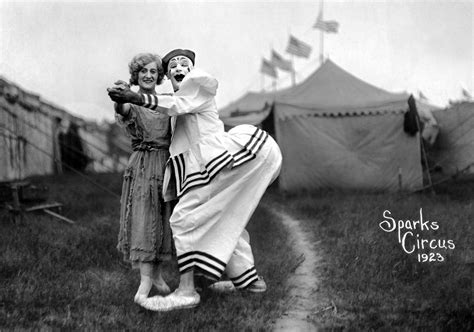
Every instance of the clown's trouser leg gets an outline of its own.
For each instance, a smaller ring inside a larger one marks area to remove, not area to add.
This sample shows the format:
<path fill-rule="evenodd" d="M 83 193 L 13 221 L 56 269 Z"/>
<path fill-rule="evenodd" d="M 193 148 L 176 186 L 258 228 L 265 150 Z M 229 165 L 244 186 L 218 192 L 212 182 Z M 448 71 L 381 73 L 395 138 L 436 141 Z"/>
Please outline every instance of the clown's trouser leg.
<path fill-rule="evenodd" d="M 273 138 L 269 137 L 255 158 L 233 169 L 224 169 L 207 185 L 192 189 L 182 196 L 175 208 L 170 220 L 177 252 L 179 270 L 181 274 L 194 269 L 213 280 L 219 280 L 226 267 L 230 278 L 235 278 L 255 270 L 252 251 L 244 229 L 268 186 L 275 180 L 279 173 L 282 159 L 280 150 Z M 245 287 L 258 278 L 255 271 L 254 276 L 238 286 Z"/>
<path fill-rule="evenodd" d="M 258 279 L 257 272 L 254 265 L 254 259 L 251 248 L 250 244 L 250 240 L 248 232 L 244 230 L 230 259 L 228 263 L 226 268 L 226 272 L 227 276 L 231 279 L 233 283 L 236 288 L 242 289 L 248 286 Z"/>

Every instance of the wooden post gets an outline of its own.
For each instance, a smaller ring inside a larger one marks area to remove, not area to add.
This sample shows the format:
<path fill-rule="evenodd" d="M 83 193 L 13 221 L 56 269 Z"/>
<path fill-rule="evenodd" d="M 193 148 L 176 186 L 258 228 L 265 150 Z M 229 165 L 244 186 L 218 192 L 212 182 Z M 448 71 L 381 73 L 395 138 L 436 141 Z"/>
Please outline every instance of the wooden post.
<path fill-rule="evenodd" d="M 402 176 L 402 170 L 399 166 L 398 171 L 398 181 L 399 191 L 402 191 L 403 187 Z"/>
<path fill-rule="evenodd" d="M 13 201 L 12 200 L 13 205 L 13 209 L 11 210 L 12 216 L 14 223 L 18 223 L 21 219 L 21 213 L 20 215 L 21 209 L 19 195 L 18 185 L 13 183 L 11 187 L 12 191 L 12 195 Z"/>

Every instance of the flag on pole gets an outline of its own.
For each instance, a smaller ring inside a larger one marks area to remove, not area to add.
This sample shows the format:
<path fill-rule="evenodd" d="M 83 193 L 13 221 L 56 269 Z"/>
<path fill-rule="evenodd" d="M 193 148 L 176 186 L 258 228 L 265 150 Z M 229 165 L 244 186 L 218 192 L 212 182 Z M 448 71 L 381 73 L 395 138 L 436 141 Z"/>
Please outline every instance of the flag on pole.
<path fill-rule="evenodd" d="M 260 72 L 269 76 L 276 78 L 278 77 L 277 72 L 273 64 L 265 59 L 262 59 L 262 62 Z"/>
<path fill-rule="evenodd" d="M 337 33 L 339 28 L 339 23 L 336 21 L 332 20 L 328 21 L 324 21 L 322 18 L 322 13 L 320 12 L 316 21 L 313 26 L 313 28 L 321 30 L 324 32 L 331 33 Z"/>
<path fill-rule="evenodd" d="M 462 88 L 462 93 L 463 97 L 467 99 L 467 100 L 471 100 L 472 98 L 471 94 L 466 90 L 467 89 Z"/>
<path fill-rule="evenodd" d="M 308 44 L 295 38 L 294 36 L 290 35 L 289 42 L 286 51 L 288 53 L 300 57 L 308 58 L 311 52 L 312 47 Z"/>
<path fill-rule="evenodd" d="M 428 99 L 420 90 L 419 92 L 419 99 L 422 100 L 427 101 Z"/>
<path fill-rule="evenodd" d="M 273 50 L 272 51 L 271 63 L 276 67 L 282 69 L 280 70 L 288 71 L 292 71 L 292 65 L 291 61 L 284 59 L 280 54 Z"/>

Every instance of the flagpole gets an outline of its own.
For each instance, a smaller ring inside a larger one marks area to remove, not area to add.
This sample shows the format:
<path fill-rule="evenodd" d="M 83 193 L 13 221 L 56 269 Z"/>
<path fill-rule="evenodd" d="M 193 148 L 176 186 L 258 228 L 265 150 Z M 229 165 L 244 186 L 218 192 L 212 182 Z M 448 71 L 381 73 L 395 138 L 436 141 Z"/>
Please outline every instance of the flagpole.
<path fill-rule="evenodd" d="M 324 60 L 324 32 L 321 28 L 320 33 L 320 65 L 322 65 Z M 320 14 L 322 22 L 324 20 L 323 13 L 323 7 L 324 1 L 322 0 L 321 1 L 321 2 Z"/>
<path fill-rule="evenodd" d="M 295 72 L 294 59 L 294 55 L 293 53 L 289 53 L 291 54 L 291 72 L 292 86 L 296 85 L 295 84 Z M 288 27 L 287 29 L 288 35 L 291 39 L 291 29 Z"/>
<path fill-rule="evenodd" d="M 292 53 L 291 58 L 291 68 L 292 82 L 292 86 L 295 86 L 295 71 L 294 60 L 294 56 Z"/>

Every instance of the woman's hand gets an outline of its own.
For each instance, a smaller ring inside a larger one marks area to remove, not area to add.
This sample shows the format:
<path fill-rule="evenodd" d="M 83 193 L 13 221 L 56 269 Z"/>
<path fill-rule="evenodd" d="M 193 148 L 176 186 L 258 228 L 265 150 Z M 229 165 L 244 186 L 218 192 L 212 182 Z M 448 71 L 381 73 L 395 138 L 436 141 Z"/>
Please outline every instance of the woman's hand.
<path fill-rule="evenodd" d="M 107 88 L 108 95 L 114 102 L 122 104 L 126 103 L 130 103 L 138 105 L 142 105 L 143 104 L 141 95 L 137 93 L 132 91 L 127 83 L 123 81 L 116 81 L 114 86 L 110 88 Z"/>

